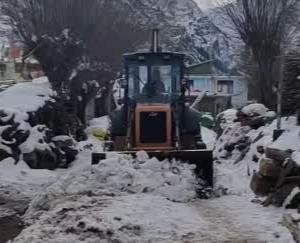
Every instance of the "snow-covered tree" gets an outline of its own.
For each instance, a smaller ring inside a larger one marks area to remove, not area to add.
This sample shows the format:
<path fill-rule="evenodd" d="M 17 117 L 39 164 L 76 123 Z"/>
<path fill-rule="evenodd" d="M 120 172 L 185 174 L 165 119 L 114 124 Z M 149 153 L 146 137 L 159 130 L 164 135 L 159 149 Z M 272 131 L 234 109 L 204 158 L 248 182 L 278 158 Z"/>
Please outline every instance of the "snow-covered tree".
<path fill-rule="evenodd" d="M 273 107 L 276 100 L 274 89 L 277 81 L 273 74 L 276 61 L 276 57 L 282 54 L 285 47 L 290 44 L 291 37 L 298 31 L 298 26 L 294 26 L 295 23 L 294 18 L 298 12 L 297 8 L 300 0 L 241 0 L 235 1 L 229 0 L 224 7 L 224 12 L 228 20 L 231 24 L 241 40 L 251 49 L 251 53 L 258 69 L 258 80 L 257 97 L 258 101 L 265 104 L 270 107 Z"/>
<path fill-rule="evenodd" d="M 100 91 L 104 91 L 103 95 L 108 94 L 107 90 L 111 89 L 111 81 L 120 70 L 122 61 L 121 57 L 124 52 L 131 50 L 145 39 L 144 31 L 141 30 L 132 16 L 132 12 L 116 0 L 88 0 L 64 0 L 57 1 L 49 0 L 0 0 L 0 7 L 3 15 L 3 19 L 12 29 L 14 33 L 25 45 L 28 49 L 25 56 L 33 55 L 41 64 L 53 87 L 60 95 L 65 94 L 66 97 L 70 98 L 73 104 L 83 106 Z"/>

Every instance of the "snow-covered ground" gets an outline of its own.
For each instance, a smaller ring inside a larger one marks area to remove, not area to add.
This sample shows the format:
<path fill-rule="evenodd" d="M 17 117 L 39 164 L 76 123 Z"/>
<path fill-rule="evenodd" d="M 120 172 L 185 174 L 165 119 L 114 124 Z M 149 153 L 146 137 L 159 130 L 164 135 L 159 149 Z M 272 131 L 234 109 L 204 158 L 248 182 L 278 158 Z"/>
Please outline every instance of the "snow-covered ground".
<path fill-rule="evenodd" d="M 258 204 L 250 203 L 254 197 L 248 189 L 247 163 L 237 166 L 229 162 L 215 165 L 216 185 L 217 190 L 228 188 L 227 195 L 206 200 L 201 200 L 196 198 L 195 190 L 198 186 L 197 181 L 192 172 L 193 167 L 176 161 L 166 161 L 160 162 L 153 158 L 148 158 L 146 153 L 139 152 L 136 160 L 126 156 L 111 154 L 110 158 L 95 166 L 91 166 L 91 150 L 100 149 L 102 143 L 92 136 L 92 130 L 96 128 L 106 129 L 108 125 L 107 117 L 93 120 L 88 130 L 90 137 L 87 141 L 76 144 L 80 152 L 76 160 L 68 170 L 49 171 L 45 170 L 31 170 L 23 161 L 14 166 L 14 161 L 9 159 L 0 162 L 0 194 L 6 187 L 6 190 L 18 192 L 32 200 L 24 217 L 28 227 L 12 242 L 23 243 L 30 243 L 51 242 L 55 243 L 78 242 L 122 242 L 126 243 L 139 242 L 208 242 L 248 242 L 252 243 L 267 242 L 294 242 L 287 229 L 279 224 L 285 211 L 271 207 L 266 209 Z M 204 140 L 209 140 L 213 148 L 215 134 L 211 131 L 202 129 Z M 271 133 L 272 126 L 262 131 L 267 134 Z M 284 123 L 287 128 L 292 129 L 292 120 L 290 125 Z M 266 134 L 264 142 L 270 141 Z M 279 139 L 276 144 L 281 144 Z M 11 197 L 15 196 L 12 192 Z"/>
<path fill-rule="evenodd" d="M 248 194 L 240 195 L 232 195 L 206 200 L 195 199 L 195 181 L 188 166 L 167 162 L 159 163 L 156 159 L 149 160 L 144 152 L 139 153 L 137 161 L 123 156 L 114 156 L 98 165 L 93 167 L 88 164 L 90 152 L 84 151 L 68 173 L 60 174 L 60 171 L 54 172 L 59 178 L 53 181 L 51 175 L 44 174 L 45 178 L 49 177 L 53 183 L 38 193 L 33 199 L 25 216 L 25 220 L 29 225 L 14 242 L 30 243 L 41 242 L 101 242 L 100 239 L 110 242 L 220 242 L 294 242 L 287 230 L 278 224 L 284 211 L 273 208 L 266 209 L 250 202 L 252 197 Z"/>
<path fill-rule="evenodd" d="M 277 126 L 277 122 L 276 120 L 271 123 L 256 130 L 248 127 L 242 127 L 240 123 L 232 123 L 233 111 L 228 113 L 230 113 L 228 126 L 222 136 L 222 139 L 219 139 L 214 150 L 214 156 L 220 162 L 216 162 L 216 188 L 223 188 L 224 186 L 228 189 L 227 193 L 240 194 L 251 194 L 249 186 L 253 171 L 258 171 L 259 163 L 253 161 L 253 156 L 262 157 L 256 149 L 260 146 L 264 148 L 267 147 L 285 150 L 290 149 L 294 151 L 293 158 L 300 165 L 300 127 L 296 125 L 297 123 L 297 118 L 293 116 L 291 117 L 286 117 L 282 118 L 282 129 L 284 129 L 284 133 L 273 143 L 273 132 Z M 238 161 L 239 156 L 241 155 L 241 151 L 234 149 L 229 158 L 225 158 L 224 149 L 223 149 L 226 144 L 234 143 L 245 137 L 247 137 L 251 143 L 249 150 L 241 161 Z"/>

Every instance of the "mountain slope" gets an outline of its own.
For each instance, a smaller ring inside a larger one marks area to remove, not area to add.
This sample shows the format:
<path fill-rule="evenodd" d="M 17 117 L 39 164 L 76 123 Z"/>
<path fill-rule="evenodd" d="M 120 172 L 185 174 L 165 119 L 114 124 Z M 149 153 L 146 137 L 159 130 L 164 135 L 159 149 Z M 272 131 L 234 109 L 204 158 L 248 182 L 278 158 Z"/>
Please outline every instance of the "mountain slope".
<path fill-rule="evenodd" d="M 227 51 L 229 44 L 225 36 L 206 14 L 202 12 L 196 3 L 192 0 L 122 0 L 134 13 L 135 18 L 138 18 L 139 23 L 146 26 L 149 30 L 154 27 L 159 27 L 161 31 L 161 43 L 164 49 L 164 50 L 185 52 L 187 54 L 189 63 L 198 63 L 212 58 L 216 58 L 227 66 L 229 61 L 228 58 L 229 55 Z"/>

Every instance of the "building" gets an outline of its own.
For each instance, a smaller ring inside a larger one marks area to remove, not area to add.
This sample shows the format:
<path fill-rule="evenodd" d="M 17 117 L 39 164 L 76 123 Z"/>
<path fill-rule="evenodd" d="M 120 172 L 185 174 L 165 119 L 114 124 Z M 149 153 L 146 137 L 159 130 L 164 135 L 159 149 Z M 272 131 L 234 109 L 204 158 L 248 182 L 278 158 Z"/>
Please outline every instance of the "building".
<path fill-rule="evenodd" d="M 9 44 L 2 44 L 0 51 L 0 82 L 11 81 L 17 82 L 22 81 L 30 80 L 30 79 L 39 77 L 44 75 L 40 64 L 34 59 L 30 57 L 25 60 L 23 60 L 24 49 L 23 45 L 19 43 L 12 42 Z"/>
<path fill-rule="evenodd" d="M 238 108 L 242 107 L 248 103 L 248 84 L 245 78 L 241 75 L 239 73 L 226 70 L 221 63 L 216 60 L 210 60 L 202 63 L 190 66 L 187 69 L 188 78 L 190 83 L 190 95 L 194 104 L 195 108 L 205 112 L 209 112 L 215 115 L 230 107 Z"/>

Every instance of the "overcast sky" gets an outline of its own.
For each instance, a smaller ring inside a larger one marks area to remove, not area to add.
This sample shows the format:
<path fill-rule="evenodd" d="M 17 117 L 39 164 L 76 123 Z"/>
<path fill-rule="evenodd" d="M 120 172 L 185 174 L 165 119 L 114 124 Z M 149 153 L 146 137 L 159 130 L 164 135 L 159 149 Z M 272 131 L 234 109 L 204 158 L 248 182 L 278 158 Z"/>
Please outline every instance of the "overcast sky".
<path fill-rule="evenodd" d="M 206 10 L 215 6 L 217 1 L 218 0 L 194 0 L 199 6 L 202 10 Z"/>

